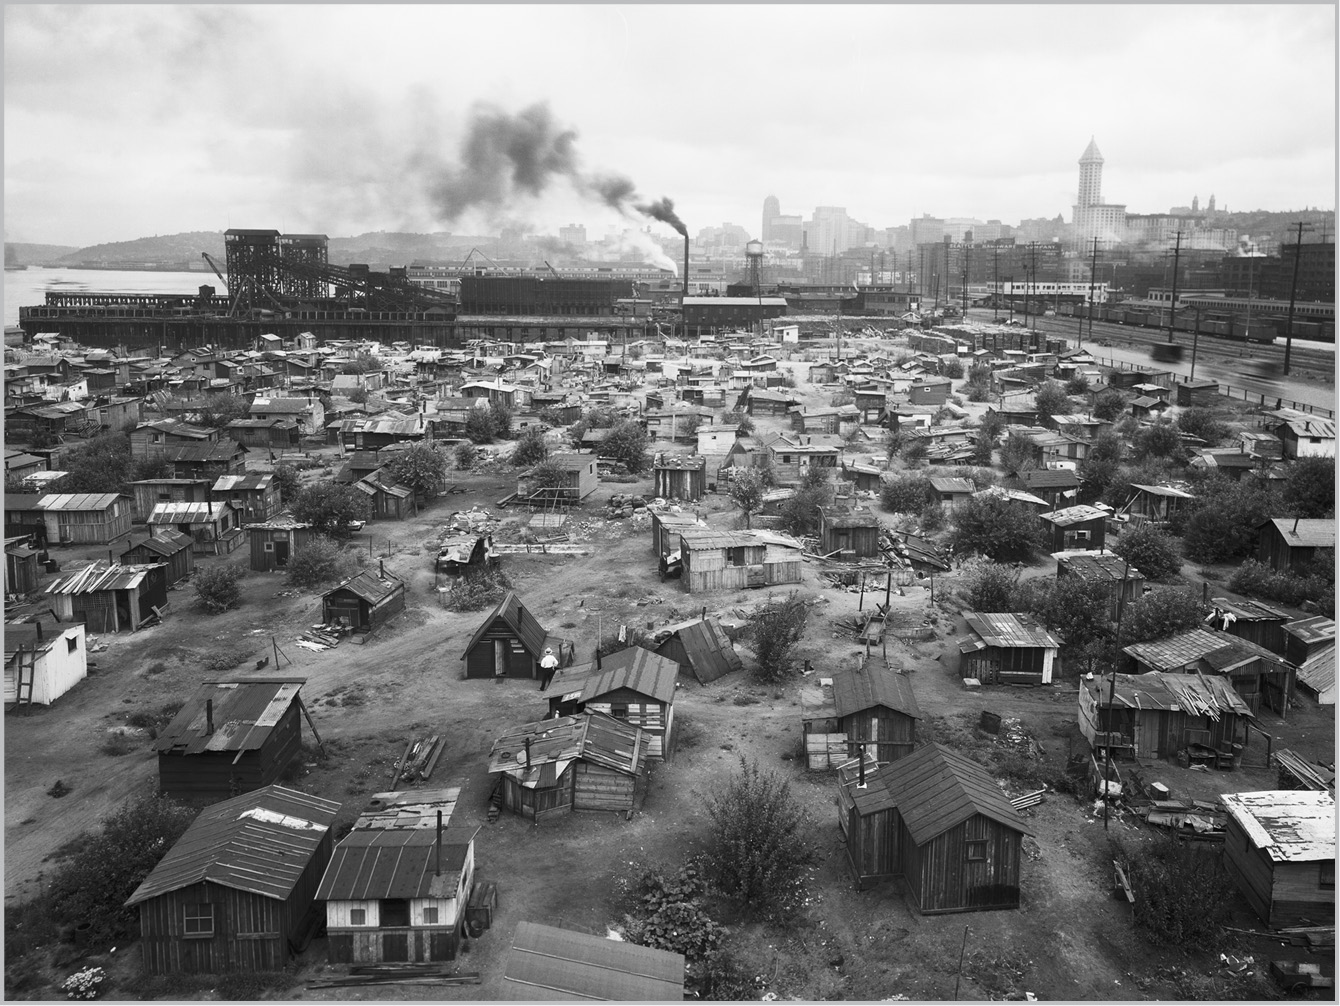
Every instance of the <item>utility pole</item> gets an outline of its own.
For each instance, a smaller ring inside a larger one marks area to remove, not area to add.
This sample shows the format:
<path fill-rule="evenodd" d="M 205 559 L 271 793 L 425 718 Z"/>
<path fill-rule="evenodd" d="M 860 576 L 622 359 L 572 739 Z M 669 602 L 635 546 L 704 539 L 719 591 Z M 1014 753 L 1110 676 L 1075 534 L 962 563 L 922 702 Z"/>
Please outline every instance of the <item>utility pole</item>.
<path fill-rule="evenodd" d="M 1285 354 L 1283 364 L 1283 373 L 1286 377 L 1290 375 L 1291 359 L 1291 348 L 1298 279 L 1301 259 L 1301 252 L 1302 234 L 1306 226 L 1302 221 L 1296 224 L 1298 230 L 1295 253 L 1295 259 L 1292 279 L 1289 309 L 1287 318 Z"/>
<path fill-rule="evenodd" d="M 1194 308 L 1195 314 L 1195 323 L 1193 333 L 1193 344 L 1189 380 L 1194 382 L 1198 348 L 1198 341 L 1201 311 L 1200 307 Z"/>
<path fill-rule="evenodd" d="M 1174 250 L 1174 256 L 1169 329 L 1167 342 L 1174 343 L 1175 320 L 1177 301 L 1177 287 L 1180 253 L 1180 241 L 1182 234 L 1181 229 L 1176 234 L 1176 244 Z"/>
<path fill-rule="evenodd" d="M 1032 275 L 1032 284 L 1035 289 L 1037 284 L 1036 267 L 1036 252 L 1038 243 L 1035 241 L 1029 243 Z"/>
<path fill-rule="evenodd" d="M 1114 662 L 1111 670 L 1112 676 L 1109 694 L 1108 734 L 1105 755 L 1105 764 L 1103 784 L 1104 810 L 1104 829 L 1108 830 L 1108 806 L 1110 794 L 1108 788 L 1111 763 L 1111 732 L 1115 694 L 1117 664 L 1120 660 L 1121 625 L 1129 576 L 1129 560 L 1124 559 L 1123 576 L 1120 587 L 1118 606 L 1118 614 L 1114 647 Z"/>
<path fill-rule="evenodd" d="M 971 244 L 965 240 L 963 247 L 964 262 L 963 269 L 963 315 L 966 320 L 968 305 L 968 291 L 970 254 Z"/>
<path fill-rule="evenodd" d="M 1088 304 L 1088 334 L 1092 341 L 1092 325 L 1095 301 L 1096 268 L 1099 238 L 1094 237 L 1091 264 L 1091 277 Z M 1083 319 L 1081 319 L 1081 338 L 1083 333 Z"/>
<path fill-rule="evenodd" d="M 993 275 L 994 285 L 993 308 L 993 321 L 998 321 L 999 309 L 1000 286 L 998 265 L 999 267 L 999 247 L 998 243 L 993 243 Z"/>

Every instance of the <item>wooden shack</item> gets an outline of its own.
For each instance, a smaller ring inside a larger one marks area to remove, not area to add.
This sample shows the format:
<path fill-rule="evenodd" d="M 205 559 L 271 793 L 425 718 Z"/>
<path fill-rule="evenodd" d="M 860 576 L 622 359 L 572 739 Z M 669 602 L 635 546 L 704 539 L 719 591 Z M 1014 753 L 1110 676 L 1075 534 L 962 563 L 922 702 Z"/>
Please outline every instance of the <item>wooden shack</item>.
<path fill-rule="evenodd" d="M 1271 928 L 1308 925 L 1319 926 L 1334 920 L 1336 842 L 1334 798 L 1329 791 L 1285 790 L 1224 794 L 1220 799 L 1228 814 L 1224 846 L 1226 868 L 1259 917 Z"/>
<path fill-rule="evenodd" d="M 968 500 L 976 490 L 976 486 L 970 479 L 957 477 L 933 477 L 929 480 L 934 499 L 938 500 L 945 509 L 952 510 Z"/>
<path fill-rule="evenodd" d="M 167 608 L 168 567 L 164 564 L 144 565 L 112 565 L 99 561 L 77 571 L 63 575 L 46 587 L 45 592 L 51 596 L 56 615 L 63 621 L 83 621 L 93 633 L 137 630 L 143 622 Z"/>
<path fill-rule="evenodd" d="M 324 903 L 330 962 L 340 964 L 442 962 L 456 959 L 464 929 L 465 909 L 474 886 L 476 826 L 460 826 L 450 822 L 460 789 L 378 793 L 335 849 L 315 896 Z"/>
<path fill-rule="evenodd" d="M 1211 628 L 1197 628 L 1168 638 L 1130 645 L 1123 649 L 1137 673 L 1156 671 L 1221 675 L 1230 678 L 1233 686 L 1254 714 L 1259 712 L 1263 704 L 1279 713 L 1284 713 L 1295 682 L 1295 668 L 1272 652 L 1254 643 Z"/>
<path fill-rule="evenodd" d="M 801 700 L 802 733 L 805 741 L 807 766 L 811 771 L 835 768 L 862 754 L 869 763 L 897 761 L 913 751 L 916 740 L 916 723 L 921 717 L 909 677 L 889 665 L 883 656 L 865 656 L 854 668 L 843 668 L 802 689 Z"/>
<path fill-rule="evenodd" d="M 1048 552 L 1056 553 L 1071 550 L 1102 550 L 1105 546 L 1106 523 L 1107 515 L 1105 511 L 1086 505 L 1077 505 L 1038 515 L 1043 527 Z"/>
<path fill-rule="evenodd" d="M 1180 382 L 1176 385 L 1176 404 L 1180 407 L 1189 407 L 1196 406 L 1210 408 L 1216 407 L 1220 403 L 1219 384 L 1213 380 L 1204 379 L 1192 381 Z"/>
<path fill-rule="evenodd" d="M 164 478 L 142 480 L 130 483 L 133 521 L 142 523 L 146 521 L 155 507 L 161 503 L 175 503 L 208 502 L 210 497 L 210 481 L 202 479 L 186 479 Z"/>
<path fill-rule="evenodd" d="M 878 543 L 882 528 L 875 512 L 867 508 L 847 509 L 836 507 L 821 507 L 820 511 L 819 530 L 819 553 L 839 560 L 854 561 L 879 555 Z"/>
<path fill-rule="evenodd" d="M 1068 552 L 1057 556 L 1057 578 L 1062 581 L 1073 577 L 1085 583 L 1100 583 L 1106 586 L 1109 596 L 1108 618 L 1113 622 L 1117 621 L 1122 605 L 1131 603 L 1144 595 L 1146 579 L 1142 573 L 1121 557 L 1109 552 Z"/>
<path fill-rule="evenodd" d="M 1081 679 L 1078 700 L 1079 730 L 1096 752 L 1111 748 L 1115 756 L 1171 760 L 1195 744 L 1216 762 L 1222 754 L 1230 765 L 1235 754 L 1247 746 L 1252 712 L 1226 679 L 1192 674 L 1154 672 L 1142 674 L 1088 675 Z"/>
<path fill-rule="evenodd" d="M 1048 684 L 1052 682 L 1055 662 L 1061 641 L 1029 614 L 963 612 L 969 636 L 960 644 L 960 678 L 977 680 L 983 684 Z"/>
<path fill-rule="evenodd" d="M 346 579 L 324 594 L 322 600 L 322 620 L 324 624 L 338 624 L 347 626 L 360 635 L 370 633 L 384 624 L 405 608 L 406 584 L 398 575 L 385 570 L 383 562 L 376 572 L 364 570 Z"/>
<path fill-rule="evenodd" d="M 664 499 L 691 502 L 697 502 L 705 495 L 707 486 L 706 469 L 706 458 L 700 455 L 680 456 L 657 454 L 653 464 L 653 491 L 655 496 Z"/>
<path fill-rule="evenodd" d="M 34 493 L 4 493 L 5 514 L 4 533 L 5 538 L 31 536 L 36 547 L 45 548 L 47 541 L 47 526 L 40 502 L 42 495 Z"/>
<path fill-rule="evenodd" d="M 1286 642 L 1285 625 L 1293 620 L 1293 616 L 1284 611 L 1263 603 L 1251 600 L 1237 600 L 1221 597 L 1210 598 L 1212 606 L 1211 621 L 1217 627 L 1231 635 L 1254 643 L 1282 656 L 1286 653 Z"/>
<path fill-rule="evenodd" d="M 4 660 L 3 703 L 49 705 L 87 676 L 87 650 L 84 625 L 80 623 L 68 624 L 44 621 L 39 616 L 30 622 L 11 622 L 4 625 Z"/>
<path fill-rule="evenodd" d="M 630 815 L 640 803 L 646 783 L 646 736 L 639 728 L 601 713 L 589 712 L 517 726 L 495 742 L 489 756 L 489 773 L 497 776 L 491 801 L 503 810 L 538 821 L 547 816 L 578 810 L 611 811 Z"/>
<path fill-rule="evenodd" d="M 688 671 L 700 684 L 707 684 L 733 671 L 740 670 L 743 665 L 729 638 L 715 618 L 707 617 L 704 613 L 704 617 L 668 625 L 655 630 L 653 637 L 656 644 L 656 652 L 675 661 L 681 669 Z"/>
<path fill-rule="evenodd" d="M 1076 471 L 1068 469 L 1030 469 L 1015 473 L 1005 484 L 1007 488 L 1019 489 L 1046 501 L 1047 509 L 1057 510 L 1074 501 L 1078 492 L 1080 482 Z"/>
<path fill-rule="evenodd" d="M 301 752 L 301 715 L 306 715 L 299 693 L 306 679 L 290 677 L 259 677 L 204 681 L 152 743 L 158 757 L 159 791 L 184 802 L 208 803 L 261 788 L 277 781 Z"/>
<path fill-rule="evenodd" d="M 560 486 L 550 488 L 547 492 L 556 499 L 573 503 L 584 499 L 596 490 L 599 484 L 598 467 L 598 459 L 595 454 L 575 453 L 559 453 L 550 455 L 548 460 L 562 470 L 564 481 Z M 532 488 L 527 479 L 519 480 L 518 492 L 528 496 Z"/>
<path fill-rule="evenodd" d="M 678 1002 L 685 1000 L 685 960 L 684 955 L 599 936 L 522 921 L 517 926 L 505 965 L 502 998 L 514 1001 L 547 1002 L 553 1001 Z"/>
<path fill-rule="evenodd" d="M 467 645 L 461 659 L 465 662 L 465 673 L 468 678 L 493 678 L 510 677 L 544 681 L 547 675 L 540 665 L 547 649 L 558 658 L 560 668 L 573 663 L 575 653 L 572 641 L 549 633 L 523 604 L 514 592 L 509 592 L 494 610 L 481 624 Z"/>
<path fill-rule="evenodd" d="M 698 519 L 693 513 L 682 513 L 664 512 L 653 510 L 651 514 L 651 528 L 652 552 L 659 557 L 680 551 L 680 543 L 679 528 L 698 526 Z"/>
<path fill-rule="evenodd" d="M 839 824 L 847 850 L 849 867 L 858 886 L 864 888 L 886 880 L 897 881 L 921 914 L 1018 908 L 1020 896 L 1022 838 L 1032 832 L 983 766 L 937 744 L 926 745 L 894 764 L 867 768 L 864 759 L 839 771 Z"/>
<path fill-rule="evenodd" d="M 310 524 L 297 521 L 290 512 L 285 511 L 263 522 L 245 525 L 244 529 L 249 541 L 250 569 L 265 572 L 286 568 L 288 564 L 316 535 Z"/>
<path fill-rule="evenodd" d="M 195 551 L 192 537 L 176 529 L 160 529 L 156 534 L 132 544 L 122 553 L 120 559 L 123 564 L 136 565 L 165 564 L 167 568 L 167 584 L 171 585 L 186 579 L 194 570 Z"/>
<path fill-rule="evenodd" d="M 1158 526 L 1165 525 L 1187 505 L 1187 501 L 1194 499 L 1192 494 L 1176 487 L 1160 485 L 1145 485 L 1131 484 L 1132 495 L 1120 512 L 1129 515 L 1133 523 L 1152 523 Z"/>
<path fill-rule="evenodd" d="M 1324 565 L 1334 563 L 1334 552 L 1336 544 L 1336 521 L 1332 519 L 1297 519 L 1273 518 L 1258 525 L 1259 539 L 1257 559 L 1277 572 L 1285 572 L 1311 566 L 1320 560 Z"/>
<path fill-rule="evenodd" d="M 280 972 L 313 932 L 313 898 L 332 852 L 332 827 L 341 804 L 273 784 L 205 808 L 127 901 L 127 906 L 138 906 L 143 970 L 148 974 L 252 972 Z"/>
<path fill-rule="evenodd" d="M 150 513 L 146 522 L 153 533 L 176 529 L 192 538 L 194 552 L 204 555 L 227 555 L 242 543 L 243 537 L 237 513 L 229 502 L 198 502 L 194 503 L 159 503 Z"/>
<path fill-rule="evenodd" d="M 683 569 L 682 578 L 686 591 L 691 593 L 715 589 L 737 589 L 801 582 L 801 543 L 785 536 L 763 531 L 727 531 L 706 527 L 686 528 L 680 530 Z"/>
<path fill-rule="evenodd" d="M 668 758 L 673 745 L 674 698 L 679 667 L 677 662 L 640 646 L 631 646 L 587 663 L 573 665 L 557 671 L 540 696 L 547 701 L 550 715 L 556 717 L 573 715 L 587 711 L 602 713 L 640 728 L 645 736 L 646 756 L 649 760 L 662 761 Z"/>
<path fill-rule="evenodd" d="M 276 515 L 281 507 L 280 488 L 272 473 L 249 473 L 244 475 L 225 475 L 216 480 L 210 488 L 210 500 L 230 503 L 241 523 L 261 523 Z"/>
<path fill-rule="evenodd" d="M 54 544 L 107 544 L 129 534 L 131 525 L 131 509 L 130 500 L 115 493 L 47 494 L 39 499 L 38 508 L 42 511 L 45 524 L 47 540 Z"/>
<path fill-rule="evenodd" d="M 1290 662 L 1299 666 L 1322 650 L 1334 647 L 1336 642 L 1336 623 L 1334 619 L 1323 615 L 1319 615 L 1287 623 L 1283 628 L 1286 639 L 1285 657 Z"/>
<path fill-rule="evenodd" d="M 36 591 L 40 587 L 41 566 L 39 562 L 40 551 L 33 546 L 31 534 L 4 538 L 4 593 L 7 597 L 22 597 Z"/>
<path fill-rule="evenodd" d="M 1336 705 L 1335 646 L 1333 642 L 1331 645 L 1314 653 L 1298 665 L 1296 683 L 1299 690 L 1310 697 L 1320 705 Z"/>

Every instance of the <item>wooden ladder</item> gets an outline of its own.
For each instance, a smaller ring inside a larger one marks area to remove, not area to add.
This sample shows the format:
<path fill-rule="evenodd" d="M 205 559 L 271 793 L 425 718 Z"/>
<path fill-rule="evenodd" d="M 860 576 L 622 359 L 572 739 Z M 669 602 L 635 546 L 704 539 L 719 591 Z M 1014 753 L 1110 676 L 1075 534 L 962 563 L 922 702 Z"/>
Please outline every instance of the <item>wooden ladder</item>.
<path fill-rule="evenodd" d="M 16 684 L 15 697 L 17 706 L 31 707 L 33 693 L 35 685 L 35 675 L 36 651 L 32 650 L 20 649 L 16 655 Z"/>
<path fill-rule="evenodd" d="M 503 799 L 503 777 L 500 775 L 490 794 L 489 801 L 489 806 L 487 814 L 487 822 L 492 823 L 496 822 L 501 814 Z"/>

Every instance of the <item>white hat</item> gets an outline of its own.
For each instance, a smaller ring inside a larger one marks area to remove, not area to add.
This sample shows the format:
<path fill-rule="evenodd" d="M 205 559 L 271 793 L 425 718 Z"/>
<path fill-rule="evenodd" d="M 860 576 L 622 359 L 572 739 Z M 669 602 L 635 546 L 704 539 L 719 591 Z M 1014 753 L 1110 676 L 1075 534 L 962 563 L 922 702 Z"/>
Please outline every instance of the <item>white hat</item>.
<path fill-rule="evenodd" d="M 547 647 L 545 651 L 546 654 L 552 655 L 553 651 L 552 648 Z"/>

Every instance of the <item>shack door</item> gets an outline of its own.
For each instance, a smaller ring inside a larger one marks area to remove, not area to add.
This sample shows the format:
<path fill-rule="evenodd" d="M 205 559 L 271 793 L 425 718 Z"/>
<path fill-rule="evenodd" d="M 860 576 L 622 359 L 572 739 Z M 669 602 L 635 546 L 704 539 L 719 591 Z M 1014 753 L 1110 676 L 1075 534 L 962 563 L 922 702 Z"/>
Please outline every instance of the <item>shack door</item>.
<path fill-rule="evenodd" d="M 282 567 L 286 566 L 289 558 L 290 548 L 289 542 L 285 540 L 284 541 L 276 540 L 274 543 L 274 553 L 275 563 L 277 567 Z"/>

